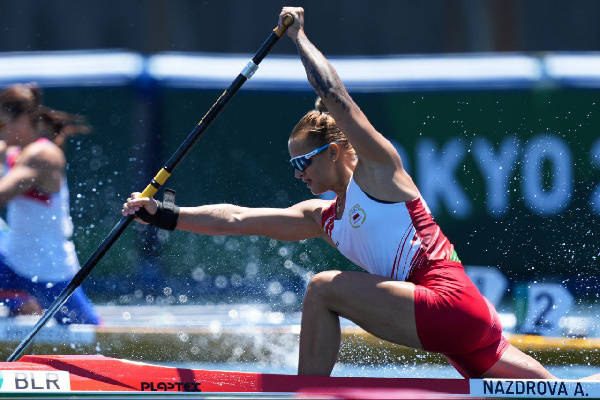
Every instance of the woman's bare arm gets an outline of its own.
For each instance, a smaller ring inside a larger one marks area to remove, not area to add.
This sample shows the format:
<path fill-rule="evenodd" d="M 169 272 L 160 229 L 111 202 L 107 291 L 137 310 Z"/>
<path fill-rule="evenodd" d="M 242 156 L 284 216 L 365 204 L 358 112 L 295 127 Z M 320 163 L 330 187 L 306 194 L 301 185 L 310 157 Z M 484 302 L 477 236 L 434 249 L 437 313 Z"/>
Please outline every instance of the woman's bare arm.
<path fill-rule="evenodd" d="M 253 235 L 264 236 L 285 241 L 296 241 L 304 239 L 321 237 L 326 239 L 325 234 L 321 226 L 321 214 L 324 207 L 328 207 L 332 202 L 318 199 L 312 199 L 297 204 L 288 208 L 251 208 L 228 204 L 218 204 L 193 207 L 181 207 L 177 222 L 176 229 L 206 235 Z M 151 214 L 156 213 L 156 200 L 148 198 L 140 198 L 138 193 L 134 193 L 123 206 L 122 215 L 133 214 L 143 206 Z"/>
<path fill-rule="evenodd" d="M 322 237 L 324 232 L 321 227 L 320 218 L 322 207 L 330 204 L 330 202 L 315 199 L 306 201 L 287 208 L 250 208 L 227 204 L 208 205 L 188 208 L 181 208 L 178 220 L 177 229 L 198 233 L 212 235 L 258 235 L 285 241 L 296 241 L 311 238 Z"/>
<path fill-rule="evenodd" d="M 304 31 L 304 13 L 302 8 L 285 7 L 282 11 L 280 19 L 287 13 L 294 15 L 294 24 L 287 29 L 287 33 L 295 43 L 302 62 L 305 68 L 308 80 L 325 105 L 338 126 L 352 145 L 359 158 L 353 173 L 354 178 L 361 188 L 371 195 L 383 200 L 394 201 L 406 201 L 411 200 L 418 196 L 418 190 L 411 178 L 405 170 L 400 156 L 390 141 L 376 130 L 349 94 L 333 66 L 311 42 L 307 37 Z"/>
<path fill-rule="evenodd" d="M 375 162 L 379 164 L 387 164 L 393 167 L 401 165 L 401 160 L 392 144 L 374 128 L 362 111 L 350 96 L 335 69 L 331 64 L 307 37 L 303 29 L 304 21 L 303 8 L 295 8 L 287 7 L 282 10 L 282 14 L 291 13 L 295 19 L 294 24 L 287 30 L 287 34 L 291 37 L 297 48 L 301 60 L 305 68 L 308 80 L 311 85 L 322 100 L 338 126 L 349 140 L 363 162 Z"/>
<path fill-rule="evenodd" d="M 0 206 L 4 207 L 13 198 L 34 188 L 50 193 L 58 191 L 60 188 L 61 174 L 64 167 L 64 156 L 59 148 L 52 144 L 39 144 L 28 145 L 19 157 L 18 161 L 0 180 Z"/>

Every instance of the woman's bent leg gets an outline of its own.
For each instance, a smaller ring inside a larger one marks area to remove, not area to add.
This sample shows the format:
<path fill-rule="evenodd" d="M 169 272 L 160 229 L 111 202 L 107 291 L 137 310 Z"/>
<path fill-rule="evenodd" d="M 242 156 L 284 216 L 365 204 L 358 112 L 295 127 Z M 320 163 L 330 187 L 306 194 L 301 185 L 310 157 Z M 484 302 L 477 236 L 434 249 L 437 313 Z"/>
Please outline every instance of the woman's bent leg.
<path fill-rule="evenodd" d="M 302 375 L 330 375 L 338 355 L 340 343 L 340 329 L 339 316 L 347 318 L 375 336 L 394 343 L 417 348 L 422 347 L 417 334 L 414 311 L 414 284 L 407 282 L 393 281 L 380 276 L 357 272 L 327 271 L 316 275 L 311 281 L 307 289 L 303 305 L 302 327 L 300 337 L 300 349 L 298 373 Z"/>
<path fill-rule="evenodd" d="M 481 378 L 495 378 L 518 379 L 557 379 L 552 374 L 537 361 L 528 355 L 511 345 L 506 350 L 502 356 L 489 370 L 482 374 Z"/>
<path fill-rule="evenodd" d="M 331 311 L 319 292 L 327 289 L 320 287 L 321 283 L 315 283 L 314 278 L 309 285 L 304 298 L 301 325 L 298 375 L 318 375 L 329 376 L 337 359 L 341 340 L 340 322 L 338 314 Z"/>

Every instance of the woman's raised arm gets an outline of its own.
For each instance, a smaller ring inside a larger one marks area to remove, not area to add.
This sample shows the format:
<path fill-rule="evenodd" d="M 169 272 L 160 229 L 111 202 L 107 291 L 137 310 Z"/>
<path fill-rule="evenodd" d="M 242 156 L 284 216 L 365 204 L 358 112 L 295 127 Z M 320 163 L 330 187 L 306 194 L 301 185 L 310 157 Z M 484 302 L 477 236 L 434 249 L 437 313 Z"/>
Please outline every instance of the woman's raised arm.
<path fill-rule="evenodd" d="M 300 58 L 305 68 L 308 80 L 325 105 L 338 126 L 348 139 L 363 162 L 374 162 L 394 167 L 401 166 L 401 160 L 393 145 L 376 130 L 349 94 L 333 66 L 307 37 L 304 31 L 304 12 L 302 8 L 286 7 L 282 10 L 280 18 L 287 14 L 294 15 L 294 24 L 288 28 L 287 33 L 296 45 Z"/>

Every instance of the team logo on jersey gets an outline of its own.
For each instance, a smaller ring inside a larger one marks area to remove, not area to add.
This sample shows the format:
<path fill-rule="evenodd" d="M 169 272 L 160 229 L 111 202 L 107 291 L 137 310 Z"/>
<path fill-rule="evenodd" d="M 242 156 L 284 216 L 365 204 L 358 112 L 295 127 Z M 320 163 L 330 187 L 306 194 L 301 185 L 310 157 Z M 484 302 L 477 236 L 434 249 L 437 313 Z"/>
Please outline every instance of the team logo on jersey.
<path fill-rule="evenodd" d="M 365 210 L 361 208 L 359 204 L 355 204 L 350 210 L 349 215 L 349 219 L 351 226 L 355 228 L 359 228 L 364 223 L 366 219 L 366 215 Z"/>

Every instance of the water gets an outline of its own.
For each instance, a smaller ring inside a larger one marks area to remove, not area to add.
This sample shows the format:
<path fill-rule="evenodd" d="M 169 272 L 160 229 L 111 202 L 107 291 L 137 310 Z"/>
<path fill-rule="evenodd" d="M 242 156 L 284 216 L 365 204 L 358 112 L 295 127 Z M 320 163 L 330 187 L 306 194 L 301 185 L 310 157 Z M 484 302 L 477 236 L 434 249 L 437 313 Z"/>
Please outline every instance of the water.
<path fill-rule="evenodd" d="M 297 371 L 298 340 L 277 341 L 270 336 L 262 336 L 273 328 L 285 326 L 294 326 L 299 329 L 300 313 L 287 313 L 273 312 L 268 305 L 245 304 L 225 305 L 202 306 L 194 305 L 171 307 L 147 306 L 140 307 L 130 306 L 123 307 L 115 306 L 98 308 L 108 324 L 122 325 L 163 326 L 181 326 L 183 331 L 186 326 L 208 326 L 214 334 L 231 328 L 248 327 L 254 334 L 243 333 L 235 344 L 229 343 L 230 351 L 235 355 L 235 346 L 246 351 L 256 351 L 255 362 L 242 362 L 239 357 L 233 356 L 225 362 L 196 362 L 192 363 L 174 362 L 168 365 L 186 368 L 284 374 L 294 375 Z M 407 357 L 404 363 L 371 365 L 367 364 L 336 364 L 332 376 L 358 377 L 456 378 L 461 378 L 460 374 L 448 364 L 438 365 Z M 577 379 L 600 372 L 600 367 L 577 364 L 575 365 L 546 365 L 552 374 L 563 379 Z M 349 321 L 342 319 L 342 326 L 353 325 Z M 367 349 L 365 354 L 374 355 Z M 198 344 L 200 351 L 205 347 Z M 512 326 L 506 320 L 505 326 Z M 123 316 L 127 310 L 127 319 Z"/>
<path fill-rule="evenodd" d="M 152 364 L 168 365 L 185 368 L 295 375 L 297 370 L 298 343 L 295 336 L 282 340 L 276 340 L 276 329 L 286 326 L 299 328 L 300 314 L 273 312 L 268 305 L 249 305 L 238 304 L 203 306 L 193 305 L 172 307 L 160 306 L 97 306 L 107 325 L 121 326 L 121 330 L 127 326 L 179 327 L 183 333 L 189 327 L 209 327 L 211 332 L 203 337 L 212 337 L 232 329 L 238 333 L 236 340 L 230 339 L 222 344 L 224 352 L 231 355 L 226 362 L 185 362 L 172 359 L 170 363 L 147 361 Z M 402 364 L 394 363 L 373 365 L 365 364 L 336 364 L 332 376 L 351 377 L 456 378 L 462 378 L 449 364 L 429 364 L 417 357 L 407 356 Z M 546 365 L 552 374 L 563 379 L 578 379 L 600 372 L 600 366 L 578 365 Z M 198 338 L 184 342 L 192 349 L 197 346 L 199 358 L 207 346 L 216 346 L 214 342 L 206 344 Z M 353 349 L 355 354 L 375 357 L 374 350 L 370 348 Z M 243 362 L 242 354 L 255 351 L 253 362 Z M 108 354 L 106 355 L 127 359 L 127 354 Z M 342 320 L 342 326 L 352 325 L 346 320 Z M 174 346 L 181 341 L 175 340 L 169 344 Z M 102 353 L 103 348 L 96 348 L 95 352 Z M 214 361 L 211 357 L 205 361 Z M 240 331 L 240 327 L 248 328 Z"/>

